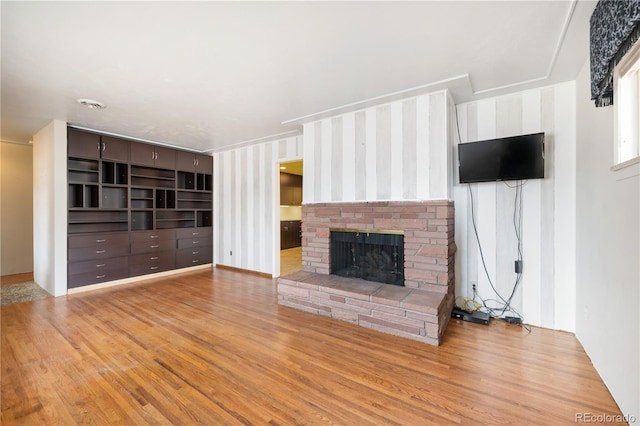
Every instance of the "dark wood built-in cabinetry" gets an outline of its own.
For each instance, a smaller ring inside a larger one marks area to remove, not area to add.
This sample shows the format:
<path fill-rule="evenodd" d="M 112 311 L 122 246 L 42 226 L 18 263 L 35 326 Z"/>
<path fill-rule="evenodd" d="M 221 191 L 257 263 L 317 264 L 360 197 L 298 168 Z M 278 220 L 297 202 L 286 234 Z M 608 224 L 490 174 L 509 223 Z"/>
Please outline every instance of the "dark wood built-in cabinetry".
<path fill-rule="evenodd" d="M 287 206 L 300 206 L 302 203 L 302 177 L 303 176 L 280 172 L 280 205 Z"/>
<path fill-rule="evenodd" d="M 213 159 L 209 156 L 102 135 L 68 127 L 68 287 L 75 287 L 212 262 L 212 209 Z"/>
<path fill-rule="evenodd" d="M 301 246 L 301 221 L 281 221 L 281 248 L 282 250 Z"/>
<path fill-rule="evenodd" d="M 302 176 L 288 173 L 280 172 L 280 206 L 300 206 L 302 203 Z M 293 221 L 281 221 L 281 249 L 287 249 L 301 246 L 301 220 Z"/>

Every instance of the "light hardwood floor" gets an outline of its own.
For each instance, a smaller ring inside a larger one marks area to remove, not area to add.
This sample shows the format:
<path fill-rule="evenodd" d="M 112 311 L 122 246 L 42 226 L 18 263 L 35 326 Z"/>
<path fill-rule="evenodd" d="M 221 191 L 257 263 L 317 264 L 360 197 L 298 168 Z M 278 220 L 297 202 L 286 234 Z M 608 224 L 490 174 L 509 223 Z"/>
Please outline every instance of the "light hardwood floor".
<path fill-rule="evenodd" d="M 298 271 L 302 269 L 302 247 L 297 247 L 295 248 L 281 250 L 280 254 L 281 264 L 281 276 L 286 275 Z"/>
<path fill-rule="evenodd" d="M 23 273 L 10 275 L 0 276 L 0 285 L 11 285 L 15 284 L 28 282 L 33 281 L 33 272 Z"/>
<path fill-rule="evenodd" d="M 577 413 L 621 414 L 574 335 L 567 333 L 534 328 L 530 334 L 516 326 L 497 323 L 487 326 L 451 321 L 442 346 L 435 347 L 277 305 L 275 280 L 218 269 L 8 306 L 1 310 L 1 424 L 207 424 L 286 424 L 395 425 L 454 424 L 573 424 Z"/>

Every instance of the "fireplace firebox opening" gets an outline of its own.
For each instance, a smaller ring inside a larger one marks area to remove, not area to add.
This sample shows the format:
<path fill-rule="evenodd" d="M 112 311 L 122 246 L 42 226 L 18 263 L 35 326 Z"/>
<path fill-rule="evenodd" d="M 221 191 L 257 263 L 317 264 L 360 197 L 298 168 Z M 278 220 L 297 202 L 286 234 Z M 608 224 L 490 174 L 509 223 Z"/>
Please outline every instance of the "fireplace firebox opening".
<path fill-rule="evenodd" d="M 338 229 L 330 229 L 330 274 L 352 278 L 356 278 L 400 286 L 404 286 L 404 231 L 360 230 Z"/>

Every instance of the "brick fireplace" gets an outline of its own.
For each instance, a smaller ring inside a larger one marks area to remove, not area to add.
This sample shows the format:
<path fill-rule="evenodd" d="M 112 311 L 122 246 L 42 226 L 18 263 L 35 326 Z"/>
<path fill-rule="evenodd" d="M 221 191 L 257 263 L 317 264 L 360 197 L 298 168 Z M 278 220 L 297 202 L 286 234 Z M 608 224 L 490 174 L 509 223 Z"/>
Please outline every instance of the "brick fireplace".
<path fill-rule="evenodd" d="M 278 302 L 283 305 L 322 315 L 328 316 L 392 334 L 436 345 L 440 343 L 450 317 L 454 301 L 454 256 L 456 249 L 454 238 L 454 209 L 452 201 L 394 202 L 383 202 L 319 203 L 302 205 L 302 253 L 303 270 L 278 279 Z M 367 231 L 400 233 L 404 234 L 404 286 L 393 285 L 353 278 L 331 275 L 330 235 L 332 230 L 348 230 L 366 233 Z"/>

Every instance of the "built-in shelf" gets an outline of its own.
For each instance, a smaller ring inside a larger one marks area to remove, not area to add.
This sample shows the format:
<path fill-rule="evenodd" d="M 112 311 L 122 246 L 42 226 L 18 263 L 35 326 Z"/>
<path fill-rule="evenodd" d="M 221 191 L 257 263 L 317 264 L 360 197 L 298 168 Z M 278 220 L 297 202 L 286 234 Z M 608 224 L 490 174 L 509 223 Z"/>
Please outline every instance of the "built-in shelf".
<path fill-rule="evenodd" d="M 75 287 L 114 279 L 211 262 L 212 207 L 213 159 L 209 156 L 185 152 L 69 128 L 68 133 L 68 187 L 69 285 Z M 202 240 L 205 247 L 195 254 L 179 248 L 178 241 L 185 237 L 180 231 L 195 235 L 204 234 Z M 111 264 L 113 269 L 109 274 L 94 274 L 87 271 L 88 266 L 82 263 L 94 259 L 102 259 L 97 264 Z M 144 259 L 139 250 L 162 251 L 162 261 Z"/>

